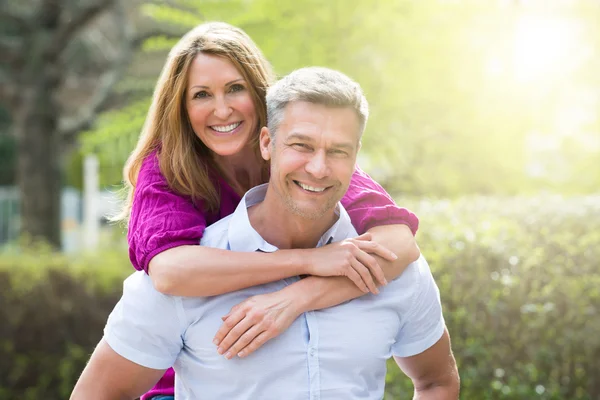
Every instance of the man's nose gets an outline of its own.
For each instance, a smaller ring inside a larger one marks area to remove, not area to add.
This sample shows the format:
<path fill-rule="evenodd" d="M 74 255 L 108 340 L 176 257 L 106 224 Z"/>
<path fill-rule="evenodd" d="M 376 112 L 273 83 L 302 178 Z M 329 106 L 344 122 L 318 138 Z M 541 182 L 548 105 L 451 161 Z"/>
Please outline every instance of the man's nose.
<path fill-rule="evenodd" d="M 317 179 L 323 179 L 328 176 L 329 172 L 329 167 L 326 155 L 324 151 L 317 151 L 312 154 L 305 167 L 306 171 L 310 174 Z"/>
<path fill-rule="evenodd" d="M 232 109 L 225 98 L 223 97 L 219 97 L 219 96 L 215 98 L 215 104 L 214 115 L 218 118 L 224 120 L 226 120 L 231 115 L 232 111 Z"/>

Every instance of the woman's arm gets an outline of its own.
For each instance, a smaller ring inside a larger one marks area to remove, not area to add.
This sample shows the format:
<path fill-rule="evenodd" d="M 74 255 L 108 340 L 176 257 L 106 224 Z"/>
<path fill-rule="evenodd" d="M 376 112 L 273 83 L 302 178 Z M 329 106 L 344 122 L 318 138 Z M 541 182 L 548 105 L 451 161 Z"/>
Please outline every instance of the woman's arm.
<path fill-rule="evenodd" d="M 298 275 L 331 276 L 346 277 L 359 293 L 378 292 L 376 282 L 385 283 L 384 273 L 378 261 L 368 253 L 375 255 L 381 260 L 387 262 L 396 258 L 386 247 L 370 240 L 372 235 L 368 234 L 351 240 L 347 240 L 317 249 L 280 250 L 272 253 L 254 252 L 236 252 L 197 245 L 175 247 L 158 254 L 150 262 L 148 271 L 156 289 L 165 294 L 184 296 L 213 296 Z"/>
<path fill-rule="evenodd" d="M 324 277 L 310 276 L 271 294 L 254 296 L 234 307 L 229 314 L 223 317 L 224 323 L 214 337 L 220 354 L 225 354 L 228 359 L 236 355 L 244 357 L 255 351 L 267 341 L 285 331 L 296 318 L 304 312 L 331 307 L 364 295 L 350 280 L 343 277 Z M 420 252 L 410 228 L 405 225 L 388 225 L 370 228 L 369 232 L 372 236 L 373 242 L 384 245 L 400 256 L 392 261 L 373 255 L 383 270 L 387 280 L 395 279 L 405 270 L 408 265 L 419 258 Z"/>
<path fill-rule="evenodd" d="M 329 278 L 310 276 L 284 289 L 288 289 L 291 296 L 299 302 L 299 311 L 303 312 L 326 308 L 334 306 L 363 295 L 359 290 L 346 279 L 337 277 Z M 374 227 L 369 230 L 374 241 L 390 249 L 400 257 L 393 261 L 383 259 L 376 255 L 375 256 L 388 281 L 395 279 L 407 268 L 409 264 L 417 260 L 420 256 L 420 251 L 409 227 L 405 225 L 387 225 Z"/>

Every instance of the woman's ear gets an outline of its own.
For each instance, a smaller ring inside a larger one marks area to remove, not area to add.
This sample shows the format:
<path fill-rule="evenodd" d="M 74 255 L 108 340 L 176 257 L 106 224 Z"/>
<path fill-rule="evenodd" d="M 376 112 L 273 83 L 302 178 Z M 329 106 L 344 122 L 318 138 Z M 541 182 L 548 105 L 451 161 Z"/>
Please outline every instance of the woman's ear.
<path fill-rule="evenodd" d="M 263 127 L 261 130 L 259 139 L 260 145 L 260 151 L 262 156 L 264 160 L 269 161 L 271 158 L 271 140 L 270 133 L 267 127 Z"/>

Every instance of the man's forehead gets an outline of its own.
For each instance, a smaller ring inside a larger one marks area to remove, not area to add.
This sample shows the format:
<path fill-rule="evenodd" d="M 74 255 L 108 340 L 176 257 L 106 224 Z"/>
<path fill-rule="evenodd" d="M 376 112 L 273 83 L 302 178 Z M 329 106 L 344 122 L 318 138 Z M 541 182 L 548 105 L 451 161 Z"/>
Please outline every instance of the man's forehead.
<path fill-rule="evenodd" d="M 360 131 L 360 123 L 355 111 L 350 107 L 330 106 L 321 104 L 297 101 L 287 104 L 280 126 L 280 131 L 287 137 L 292 137 L 307 140 L 329 134 L 336 136 L 339 141 L 344 141 L 353 142 L 357 141 Z"/>

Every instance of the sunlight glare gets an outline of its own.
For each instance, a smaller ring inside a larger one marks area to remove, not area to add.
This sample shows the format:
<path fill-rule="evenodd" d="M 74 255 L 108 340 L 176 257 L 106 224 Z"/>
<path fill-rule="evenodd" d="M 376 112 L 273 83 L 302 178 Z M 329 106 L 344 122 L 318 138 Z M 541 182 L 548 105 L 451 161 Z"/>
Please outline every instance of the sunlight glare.
<path fill-rule="evenodd" d="M 514 36 L 514 52 L 513 65 L 516 78 L 519 82 L 530 82 L 560 76 L 572 70 L 576 61 L 573 55 L 578 45 L 578 31 L 573 22 L 564 18 L 524 15 L 517 23 Z"/>

